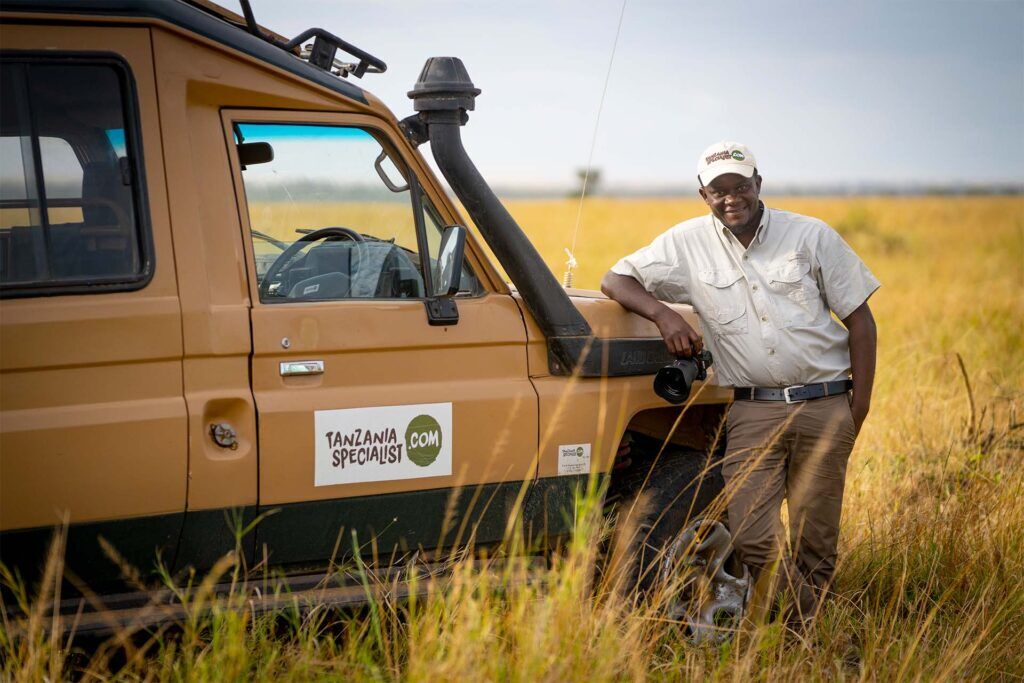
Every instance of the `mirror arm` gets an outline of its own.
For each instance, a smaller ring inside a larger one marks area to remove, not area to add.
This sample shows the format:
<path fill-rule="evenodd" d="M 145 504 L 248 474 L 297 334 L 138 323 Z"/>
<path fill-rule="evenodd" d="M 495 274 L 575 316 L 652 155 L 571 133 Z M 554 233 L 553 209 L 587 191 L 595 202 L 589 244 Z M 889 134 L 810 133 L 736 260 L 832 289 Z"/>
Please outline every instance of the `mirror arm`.
<path fill-rule="evenodd" d="M 429 326 L 448 326 L 457 324 L 459 321 L 459 314 L 457 305 L 454 297 L 446 296 L 444 297 L 436 297 L 428 298 L 425 303 Z"/>

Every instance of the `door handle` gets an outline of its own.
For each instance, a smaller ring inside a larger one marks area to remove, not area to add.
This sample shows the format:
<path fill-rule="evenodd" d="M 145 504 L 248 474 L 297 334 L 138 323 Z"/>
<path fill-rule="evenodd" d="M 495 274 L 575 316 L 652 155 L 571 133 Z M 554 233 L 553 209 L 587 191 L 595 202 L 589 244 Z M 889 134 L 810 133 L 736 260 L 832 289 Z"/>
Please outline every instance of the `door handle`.
<path fill-rule="evenodd" d="M 304 360 L 302 361 L 286 361 L 280 363 L 280 376 L 295 376 L 324 374 L 324 362 L 321 360 Z"/>

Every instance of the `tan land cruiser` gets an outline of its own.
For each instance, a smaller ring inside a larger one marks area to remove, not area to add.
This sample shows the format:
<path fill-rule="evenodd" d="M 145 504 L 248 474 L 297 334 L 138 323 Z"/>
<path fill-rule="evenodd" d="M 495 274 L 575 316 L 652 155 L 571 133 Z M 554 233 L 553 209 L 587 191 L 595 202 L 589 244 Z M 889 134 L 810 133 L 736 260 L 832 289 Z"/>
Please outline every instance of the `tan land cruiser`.
<path fill-rule="evenodd" d="M 0 27 L 2 54 L 0 146 L 0 560 L 30 582 L 37 581 L 55 528 L 67 524 L 66 575 L 100 593 L 124 592 L 120 569 L 105 544 L 145 573 L 159 560 L 173 571 L 208 568 L 236 544 L 235 529 L 258 523 L 241 541 L 244 556 L 296 577 L 295 590 L 322 576 L 332 559 L 360 551 L 398 560 L 458 542 L 484 547 L 501 541 L 512 514 L 541 549 L 554 547 L 570 530 L 573 494 L 593 476 L 610 479 L 610 497 L 631 496 L 645 480 L 654 506 L 645 524 L 648 547 L 664 548 L 694 524 L 722 483 L 708 457 L 729 396 L 710 385 L 697 390 L 683 413 L 652 389 L 653 374 L 671 361 L 654 326 L 594 292 L 563 289 L 466 155 L 459 135 L 478 94 L 458 59 L 431 58 L 411 92 L 415 114 L 402 120 L 351 79 L 386 70 L 384 62 L 320 28 L 288 40 L 257 25 L 245 0 L 245 18 L 201 0 L 73 0 L 57 3 L 5 0 Z M 480 234 L 472 234 L 421 154 L 425 144 Z M 513 283 L 510 289 L 477 240 L 484 239 Z M 693 310 L 678 307 L 696 325 Z"/>

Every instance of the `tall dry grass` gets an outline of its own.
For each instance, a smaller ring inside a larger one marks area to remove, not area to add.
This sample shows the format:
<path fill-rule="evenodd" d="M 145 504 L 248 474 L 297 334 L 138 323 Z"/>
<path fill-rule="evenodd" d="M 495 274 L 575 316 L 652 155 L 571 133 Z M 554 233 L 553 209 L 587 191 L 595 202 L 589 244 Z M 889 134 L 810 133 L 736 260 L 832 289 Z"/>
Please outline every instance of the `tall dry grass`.
<path fill-rule="evenodd" d="M 175 628 L 113 639 L 107 646 L 76 655 L 79 641 L 50 637 L 45 603 L 25 601 L 28 629 L 4 623 L 0 638 L 3 677 L 16 680 L 59 679 L 73 674 L 141 680 L 309 679 L 514 680 L 728 679 L 739 680 L 865 679 L 869 680 L 1014 679 L 1024 677 L 1024 452 L 1024 345 L 1020 336 L 1024 314 L 1024 202 L 1019 198 L 922 199 L 793 199 L 770 203 L 823 218 L 839 228 L 884 283 L 872 303 L 879 326 L 879 370 L 872 413 L 859 438 L 849 470 L 835 598 L 807 634 L 792 634 L 777 621 L 757 626 L 722 644 L 692 646 L 653 604 L 623 600 L 613 572 L 598 572 L 600 547 L 611 535 L 595 490 L 579 500 L 572 542 L 542 570 L 517 557 L 518 537 L 508 538 L 507 564 L 488 569 L 455 554 L 449 560 L 453 575 L 445 584 L 426 584 L 426 594 L 403 602 L 390 597 L 387 585 L 366 584 L 371 606 L 355 612 L 285 610 L 254 616 L 237 593 L 235 601 L 211 606 L 204 585 L 242 574 L 232 555 L 187 595 L 191 617 Z M 600 199 L 586 202 L 576 284 L 591 287 L 618 256 L 641 245 L 667 226 L 702 209 L 696 202 Z M 510 207 L 558 274 L 575 216 L 574 202 L 515 202 Z"/>

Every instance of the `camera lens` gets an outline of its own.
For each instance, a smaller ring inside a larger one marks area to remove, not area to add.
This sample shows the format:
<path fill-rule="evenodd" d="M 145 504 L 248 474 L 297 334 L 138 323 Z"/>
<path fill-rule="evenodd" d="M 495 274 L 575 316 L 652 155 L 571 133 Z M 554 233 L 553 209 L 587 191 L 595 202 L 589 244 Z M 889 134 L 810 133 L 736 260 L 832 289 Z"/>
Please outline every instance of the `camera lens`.
<path fill-rule="evenodd" d="M 686 401 L 690 394 L 691 387 L 698 374 L 698 367 L 696 362 L 690 359 L 677 359 L 671 364 L 660 369 L 654 378 L 654 390 L 657 395 L 670 403 L 677 405 Z"/>

